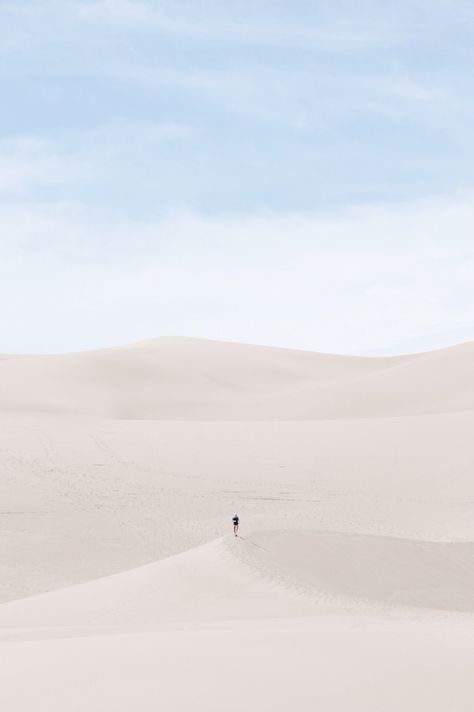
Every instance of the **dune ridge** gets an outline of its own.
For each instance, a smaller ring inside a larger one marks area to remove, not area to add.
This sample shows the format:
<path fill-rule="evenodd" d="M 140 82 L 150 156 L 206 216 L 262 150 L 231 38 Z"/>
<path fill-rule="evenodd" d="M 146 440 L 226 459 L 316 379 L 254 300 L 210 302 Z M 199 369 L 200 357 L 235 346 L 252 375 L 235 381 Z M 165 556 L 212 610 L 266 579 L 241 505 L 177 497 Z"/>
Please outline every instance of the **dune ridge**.
<path fill-rule="evenodd" d="M 341 356 L 182 338 L 161 338 L 128 346 L 74 354 L 20 357 L 0 359 L 0 414 L 47 413 L 129 419 L 255 419 L 268 420 L 380 417 L 474 410 L 474 388 L 470 386 L 474 376 L 474 344 L 469 343 L 431 353 L 387 358 L 368 358 Z"/>
<path fill-rule="evenodd" d="M 231 710 L 361 712 L 471 712 L 474 654 L 474 343 L 424 354 L 377 359 L 338 356 L 191 339 L 167 338 L 82 354 L 0 357 L 0 632 L 3 678 L 0 694 L 1 712 L 92 712 L 166 709 L 170 712 Z M 229 534 L 233 512 L 242 515 L 239 539 Z"/>
<path fill-rule="evenodd" d="M 330 611 L 384 609 L 405 607 L 474 613 L 474 543 L 447 544 L 343 533 L 281 530 L 247 533 L 244 538 L 227 537 L 145 566 L 83 584 L 0 606 L 0 629 L 116 625 L 124 627 L 133 625 L 152 626 L 160 624 L 277 618 L 321 614 Z"/>

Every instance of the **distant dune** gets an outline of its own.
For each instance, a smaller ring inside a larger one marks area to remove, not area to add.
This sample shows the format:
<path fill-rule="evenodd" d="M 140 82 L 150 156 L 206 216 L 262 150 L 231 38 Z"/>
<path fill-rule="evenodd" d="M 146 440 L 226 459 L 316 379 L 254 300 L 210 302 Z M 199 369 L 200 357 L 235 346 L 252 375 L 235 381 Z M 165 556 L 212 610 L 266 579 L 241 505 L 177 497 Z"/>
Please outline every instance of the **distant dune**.
<path fill-rule="evenodd" d="M 474 409 L 474 344 L 470 343 L 432 353 L 390 358 L 358 358 L 182 338 L 161 338 L 124 347 L 77 354 L 3 358 L 0 362 L 0 413 L 23 414 L 39 413 L 90 416 L 121 419 L 286 420 L 300 419 L 315 420 L 452 412 Z"/>

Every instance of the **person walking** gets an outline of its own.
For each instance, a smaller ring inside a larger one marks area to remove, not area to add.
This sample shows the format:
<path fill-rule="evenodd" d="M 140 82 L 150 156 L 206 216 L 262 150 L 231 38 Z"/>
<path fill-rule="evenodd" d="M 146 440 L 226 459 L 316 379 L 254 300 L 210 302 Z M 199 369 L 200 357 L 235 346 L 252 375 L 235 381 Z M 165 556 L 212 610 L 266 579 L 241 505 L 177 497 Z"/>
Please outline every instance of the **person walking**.
<path fill-rule="evenodd" d="M 234 536 L 236 537 L 238 536 L 239 522 L 239 518 L 237 514 L 235 514 L 232 520 L 233 522 Z"/>

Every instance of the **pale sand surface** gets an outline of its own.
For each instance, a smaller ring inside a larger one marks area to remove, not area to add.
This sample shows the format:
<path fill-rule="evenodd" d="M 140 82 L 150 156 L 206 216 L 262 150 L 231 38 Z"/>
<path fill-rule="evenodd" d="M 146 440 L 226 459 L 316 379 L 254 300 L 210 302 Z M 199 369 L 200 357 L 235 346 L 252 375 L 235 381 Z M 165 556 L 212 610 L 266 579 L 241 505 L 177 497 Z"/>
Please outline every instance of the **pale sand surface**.
<path fill-rule="evenodd" d="M 439 711 L 473 710 L 474 640 L 474 345 L 466 344 L 434 353 L 386 359 L 361 359 L 195 340 L 170 338 L 85 354 L 0 358 L 0 599 L 0 651 L 3 675 L 0 696 L 1 712 L 46 711 L 212 710 Z M 241 539 L 228 535 L 235 510 L 242 516 Z"/>

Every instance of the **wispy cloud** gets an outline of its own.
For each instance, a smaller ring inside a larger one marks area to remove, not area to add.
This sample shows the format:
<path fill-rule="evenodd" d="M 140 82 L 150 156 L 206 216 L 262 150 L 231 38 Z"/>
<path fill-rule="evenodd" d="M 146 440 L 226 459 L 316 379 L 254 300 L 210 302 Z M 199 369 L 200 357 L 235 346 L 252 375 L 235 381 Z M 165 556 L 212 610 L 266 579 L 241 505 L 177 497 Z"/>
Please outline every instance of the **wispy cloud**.
<path fill-rule="evenodd" d="M 186 144 L 193 137 L 193 129 L 187 126 L 170 123 L 159 124 L 144 122 L 122 124 L 118 123 L 95 127 L 79 132 L 65 130 L 55 137 L 48 136 L 20 135 L 0 140 L 0 204 L 8 200 L 77 202 L 82 205 L 95 197 L 104 196 L 104 211 L 112 198 L 106 199 L 106 185 L 112 193 L 114 185 L 120 190 L 127 186 L 129 190 L 138 190 L 134 182 L 139 178 L 142 189 L 146 188 L 147 163 L 159 160 L 168 151 L 170 146 Z M 150 182 L 156 186 L 159 180 L 149 177 Z M 122 186 L 119 180 L 122 174 Z"/>
<path fill-rule="evenodd" d="M 348 0 L 335 4 L 320 2 L 291 5 L 264 0 L 250 3 L 246 0 L 224 3 L 207 0 L 197 3 L 190 0 L 184 0 L 178 4 L 172 0 L 47 0 L 40 5 L 32 0 L 23 0 L 15 3 L 7 3 L 0 8 L 3 30 L 0 34 L 0 47 L 7 50 L 25 50 L 52 41 L 59 45 L 78 40 L 95 43 L 100 36 L 103 43 L 111 40 L 111 32 L 117 32 L 120 39 L 135 33 L 152 34 L 157 37 L 170 36 L 203 43 L 254 45 L 282 48 L 331 52 L 377 50 L 405 46 L 416 42 L 425 44 L 428 36 L 433 43 L 442 38 L 443 30 L 453 27 L 461 16 L 464 22 L 474 19 L 469 3 L 458 0 L 449 4 L 406 0 L 399 2 L 386 2 L 382 5 L 371 0 L 365 0 L 356 5 Z"/>
<path fill-rule="evenodd" d="M 473 101 L 471 97 L 474 17 L 470 3 L 420 0 L 294 3 L 146 0 L 22 0 L 0 3 L 0 35 L 2 107 L 0 114 L 0 292 L 5 350 L 77 348 L 172 332 L 344 351 L 359 351 L 378 346 L 392 350 L 425 334 L 433 341 L 447 332 L 450 323 L 469 330 L 472 306 L 472 191 L 474 184 Z"/>
<path fill-rule="evenodd" d="M 170 333 L 239 340 L 330 351 L 363 353 L 375 350 L 409 350 L 425 334 L 430 346 L 443 345 L 456 328 L 465 335 L 472 328 L 474 264 L 472 248 L 473 204 L 471 195 L 449 201 L 353 208 L 342 214 L 211 218 L 185 215 L 151 223 L 117 221 L 100 223 L 66 206 L 11 207 L 0 212 L 1 286 L 3 340 L 0 350 L 59 350 L 114 343 Z"/>
<path fill-rule="evenodd" d="M 251 4 L 240 1 L 225 6 L 215 2 L 182 2 L 178 5 L 168 0 L 156 2 L 133 0 L 96 0 L 92 2 L 78 2 L 79 15 L 84 21 L 130 27 L 207 42 L 251 44 L 329 50 L 352 49 L 385 46 L 405 40 L 406 34 L 397 25 L 395 13 L 387 17 L 386 13 L 371 12 L 371 22 L 367 23 L 360 10 L 348 12 L 350 4 L 343 13 L 339 10 L 330 11 L 323 3 L 315 5 L 312 12 L 307 6 L 300 17 L 283 6 L 263 0 Z"/>

